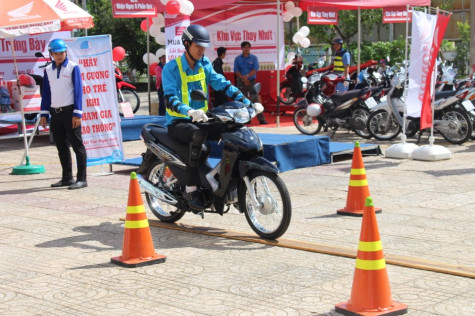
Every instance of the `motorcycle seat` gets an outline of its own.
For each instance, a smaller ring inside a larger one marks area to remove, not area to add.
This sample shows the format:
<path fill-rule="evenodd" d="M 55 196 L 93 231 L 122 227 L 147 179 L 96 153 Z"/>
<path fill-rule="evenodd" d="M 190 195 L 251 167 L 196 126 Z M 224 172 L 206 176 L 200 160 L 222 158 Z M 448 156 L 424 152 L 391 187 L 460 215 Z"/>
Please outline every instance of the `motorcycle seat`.
<path fill-rule="evenodd" d="M 337 105 L 341 104 L 353 98 L 358 97 L 363 89 L 353 89 L 355 90 L 350 90 L 346 92 L 342 93 L 337 93 L 332 95 L 331 98 L 333 102 Z"/>
<path fill-rule="evenodd" d="M 435 98 L 436 100 L 448 98 L 455 95 L 458 92 L 454 90 L 451 91 L 444 91 L 436 92 L 435 94 Z"/>
<path fill-rule="evenodd" d="M 148 127 L 149 133 L 153 136 L 155 140 L 154 142 L 161 144 L 165 146 L 169 149 L 177 154 L 182 159 L 186 160 L 188 156 L 189 150 L 189 145 L 176 142 L 169 138 L 168 133 L 168 128 L 158 125 L 152 125 Z"/>

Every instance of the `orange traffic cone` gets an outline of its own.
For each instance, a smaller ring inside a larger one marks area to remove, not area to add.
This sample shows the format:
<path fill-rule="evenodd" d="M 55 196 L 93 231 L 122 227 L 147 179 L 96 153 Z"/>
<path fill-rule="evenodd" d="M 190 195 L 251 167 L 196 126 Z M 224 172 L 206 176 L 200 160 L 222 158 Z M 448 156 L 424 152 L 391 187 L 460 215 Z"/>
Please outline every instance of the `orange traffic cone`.
<path fill-rule="evenodd" d="M 126 218 L 122 252 L 121 256 L 111 258 L 111 262 L 126 267 L 136 267 L 164 262 L 167 256 L 156 254 L 152 239 L 148 221 L 142 199 L 137 178 L 136 173 L 132 171 L 131 175 Z"/>
<path fill-rule="evenodd" d="M 343 215 L 358 216 L 363 216 L 365 201 L 366 198 L 370 196 L 362 155 L 359 142 L 355 140 L 355 145 L 354 149 L 353 158 L 347 197 L 347 203 L 345 208 L 337 210 L 337 214 Z M 375 213 L 381 213 L 381 208 L 375 208 Z"/>
<path fill-rule="evenodd" d="M 366 316 L 379 315 L 401 315 L 407 313 L 407 305 L 393 301 L 392 302 L 389 281 L 376 218 L 374 210 L 372 197 L 368 197 L 366 200 L 364 213 L 362 223 L 354 276 L 351 296 L 349 302 L 340 303 L 335 305 L 335 311 L 347 315 L 362 315 Z"/>

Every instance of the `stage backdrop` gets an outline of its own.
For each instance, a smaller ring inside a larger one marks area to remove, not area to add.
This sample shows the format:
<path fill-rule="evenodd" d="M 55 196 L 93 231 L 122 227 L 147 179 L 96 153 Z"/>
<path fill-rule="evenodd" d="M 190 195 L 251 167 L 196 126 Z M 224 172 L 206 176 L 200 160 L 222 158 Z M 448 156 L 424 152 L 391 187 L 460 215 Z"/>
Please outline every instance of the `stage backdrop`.
<path fill-rule="evenodd" d="M 114 71 L 112 57 L 112 47 L 110 35 L 99 35 L 65 40 L 68 46 L 68 55 L 70 59 L 77 63 L 81 70 L 83 82 L 83 107 L 82 130 L 83 141 L 87 151 L 87 160 L 88 166 L 122 161 L 124 156 L 123 151 L 121 130 Z"/>
<path fill-rule="evenodd" d="M 233 71 L 234 60 L 236 56 L 242 53 L 240 45 L 242 41 L 247 41 L 251 43 L 251 53 L 258 57 L 260 65 L 260 70 L 275 70 L 277 66 L 277 62 L 276 58 L 277 54 L 277 10 L 275 4 L 268 4 L 254 5 L 227 5 L 217 8 L 193 11 L 191 24 L 199 24 L 207 28 L 210 33 L 211 39 L 211 47 L 206 50 L 207 57 L 212 61 L 217 57 L 216 51 L 218 47 L 222 46 L 227 48 L 226 56 L 223 67 L 225 72 Z M 280 69 L 284 69 L 284 32 L 282 15 L 279 20 L 281 32 L 280 37 Z"/>

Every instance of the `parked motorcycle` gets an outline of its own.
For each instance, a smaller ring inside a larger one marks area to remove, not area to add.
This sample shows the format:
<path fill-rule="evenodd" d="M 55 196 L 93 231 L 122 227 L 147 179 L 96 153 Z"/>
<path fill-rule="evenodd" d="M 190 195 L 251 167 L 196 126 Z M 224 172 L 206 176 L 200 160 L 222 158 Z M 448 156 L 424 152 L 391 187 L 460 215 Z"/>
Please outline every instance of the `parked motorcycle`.
<path fill-rule="evenodd" d="M 143 127 L 141 134 L 147 149 L 138 173 L 144 176 L 138 176 L 140 186 L 144 189 L 148 205 L 155 216 L 162 221 L 172 223 L 178 221 L 188 212 L 199 214 L 203 217 L 205 212 L 223 215 L 233 206 L 240 212 L 244 214 L 251 228 L 261 237 L 267 239 L 275 239 L 283 235 L 288 228 L 291 218 L 291 205 L 290 196 L 284 183 L 278 174 L 279 170 L 273 164 L 263 157 L 263 145 L 257 133 L 245 126 L 257 113 L 254 109 L 239 102 L 231 101 L 216 107 L 206 114 L 211 118 L 205 123 L 196 123 L 200 128 L 218 130 L 222 131 L 221 138 L 224 145 L 220 161 L 214 168 L 209 164 L 210 144 L 204 145 L 201 153 L 199 171 L 202 192 L 206 209 L 202 211 L 191 209 L 182 194 L 185 186 L 189 146 L 174 142 L 168 136 L 166 127 L 154 124 L 148 124 Z M 194 90 L 191 94 L 192 100 L 205 100 L 206 96 L 202 91 Z"/>
<path fill-rule="evenodd" d="M 135 113 L 139 110 L 140 106 L 140 99 L 136 91 L 136 87 L 130 83 L 124 80 L 122 72 L 115 64 L 114 67 L 118 100 L 119 104 L 123 102 L 129 102 L 133 113 Z M 119 112 L 120 116 L 123 116 L 122 109 L 119 105 Z"/>
<path fill-rule="evenodd" d="M 472 133 L 472 123 L 467 112 L 463 107 L 462 102 L 468 94 L 468 90 L 457 91 L 443 91 L 435 93 L 434 112 L 434 118 L 433 122 L 434 130 L 438 132 L 448 141 L 455 144 L 461 144 L 467 141 L 470 137 Z M 397 76 L 395 80 L 399 81 L 392 83 L 395 87 L 387 101 L 381 103 L 373 108 L 367 122 L 368 131 L 374 137 L 379 140 L 392 140 L 401 132 L 403 123 L 404 104 L 401 99 L 403 90 L 403 76 Z M 406 135 L 410 137 L 414 135 L 420 128 L 420 118 L 407 117 Z M 419 140 L 423 132 L 419 131 Z"/>
<path fill-rule="evenodd" d="M 339 93 L 327 96 L 324 91 L 328 89 L 328 85 L 336 86 L 337 82 L 342 82 L 349 81 L 344 78 L 331 73 L 326 75 L 316 74 L 312 75 L 308 81 L 308 89 L 303 99 L 298 104 L 293 116 L 293 122 L 297 129 L 304 134 L 309 135 L 319 134 L 323 126 L 326 132 L 329 128 L 335 131 L 340 128 L 345 128 L 353 131 L 362 138 L 370 138 L 371 136 L 367 130 L 366 121 L 369 116 L 369 108 L 377 104 L 371 97 L 371 91 L 367 89 L 356 89 L 343 93 Z"/>

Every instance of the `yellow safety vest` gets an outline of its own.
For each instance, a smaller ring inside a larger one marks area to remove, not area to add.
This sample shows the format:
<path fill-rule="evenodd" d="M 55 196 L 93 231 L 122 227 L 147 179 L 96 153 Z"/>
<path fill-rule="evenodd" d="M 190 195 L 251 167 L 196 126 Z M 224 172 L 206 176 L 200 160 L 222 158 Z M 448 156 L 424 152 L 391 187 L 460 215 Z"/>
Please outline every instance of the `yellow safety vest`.
<path fill-rule="evenodd" d="M 187 75 L 182 66 L 181 56 L 175 59 L 180 73 L 181 83 L 181 93 L 182 97 L 181 102 L 184 104 L 189 105 L 190 103 L 188 87 L 188 83 L 199 81 L 204 92 L 207 96 L 207 91 L 206 76 L 204 72 L 204 67 L 199 67 L 198 74 L 192 75 Z M 188 117 L 188 115 L 179 113 L 172 110 L 168 108 L 166 110 L 168 114 L 174 117 Z M 208 102 L 204 100 L 204 105 L 201 109 L 206 113 L 208 109 Z"/>
<path fill-rule="evenodd" d="M 333 70 L 337 72 L 344 72 L 345 70 L 345 68 L 343 62 L 343 55 L 347 52 L 344 50 L 339 51 L 334 57 L 334 66 Z"/>

